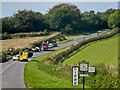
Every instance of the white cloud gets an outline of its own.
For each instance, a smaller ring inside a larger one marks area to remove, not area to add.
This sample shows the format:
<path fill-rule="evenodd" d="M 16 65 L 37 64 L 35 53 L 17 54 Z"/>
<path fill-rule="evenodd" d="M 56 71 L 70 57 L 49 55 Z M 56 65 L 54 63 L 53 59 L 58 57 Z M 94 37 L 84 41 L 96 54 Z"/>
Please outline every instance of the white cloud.
<path fill-rule="evenodd" d="M 0 0 L 3 2 L 119 2 L 119 0 Z"/>

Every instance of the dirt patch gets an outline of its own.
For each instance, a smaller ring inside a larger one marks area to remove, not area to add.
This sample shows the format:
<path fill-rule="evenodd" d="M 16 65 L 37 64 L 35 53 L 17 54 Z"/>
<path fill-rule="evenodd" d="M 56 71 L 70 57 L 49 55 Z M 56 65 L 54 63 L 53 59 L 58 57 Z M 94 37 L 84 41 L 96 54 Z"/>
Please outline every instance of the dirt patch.
<path fill-rule="evenodd" d="M 44 38 L 45 37 L 39 37 L 35 38 L 28 38 L 16 39 L 2 40 L 2 51 L 4 51 L 11 47 L 15 48 L 15 49 L 19 48 L 23 48 L 28 46 L 29 44 L 40 40 Z"/>

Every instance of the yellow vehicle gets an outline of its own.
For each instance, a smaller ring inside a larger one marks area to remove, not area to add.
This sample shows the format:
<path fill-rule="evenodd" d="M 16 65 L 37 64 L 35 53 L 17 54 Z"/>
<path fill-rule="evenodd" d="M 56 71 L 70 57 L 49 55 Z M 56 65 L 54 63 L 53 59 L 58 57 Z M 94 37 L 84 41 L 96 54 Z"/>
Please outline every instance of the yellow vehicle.
<path fill-rule="evenodd" d="M 20 51 L 19 54 L 19 60 L 28 60 L 28 52 L 24 51 Z"/>

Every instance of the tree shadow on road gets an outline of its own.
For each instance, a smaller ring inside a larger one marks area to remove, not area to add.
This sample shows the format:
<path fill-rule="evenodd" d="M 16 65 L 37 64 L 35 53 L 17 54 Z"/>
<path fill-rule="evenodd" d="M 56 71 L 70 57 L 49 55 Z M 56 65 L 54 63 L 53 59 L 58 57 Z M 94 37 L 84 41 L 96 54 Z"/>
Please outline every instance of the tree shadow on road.
<path fill-rule="evenodd" d="M 37 60 L 31 60 L 31 62 L 38 62 L 39 64 L 39 61 Z"/>
<path fill-rule="evenodd" d="M 43 50 L 46 51 L 56 51 L 54 50 Z"/>
<path fill-rule="evenodd" d="M 30 62 L 27 60 L 20 60 L 20 62 Z"/>

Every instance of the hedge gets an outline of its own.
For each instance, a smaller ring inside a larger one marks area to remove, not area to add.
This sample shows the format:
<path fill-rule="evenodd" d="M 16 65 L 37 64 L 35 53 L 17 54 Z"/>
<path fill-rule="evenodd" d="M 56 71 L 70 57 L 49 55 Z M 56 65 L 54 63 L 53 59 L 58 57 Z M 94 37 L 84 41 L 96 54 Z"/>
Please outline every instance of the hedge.
<path fill-rule="evenodd" d="M 50 34 L 46 31 L 48 30 L 44 30 L 42 33 L 42 31 L 38 32 L 25 33 L 20 33 L 10 34 L 10 37 L 14 38 L 18 38 L 31 37 L 36 37 L 48 35 Z"/>
<path fill-rule="evenodd" d="M 75 53 L 73 52 L 79 49 L 79 48 L 87 44 L 95 41 L 109 38 L 119 33 L 119 28 L 115 28 L 117 29 L 114 29 L 107 33 L 103 34 L 90 38 L 85 39 L 77 42 L 75 44 L 71 45 L 65 49 L 63 50 L 61 50 L 52 54 L 45 58 L 47 59 L 44 60 L 49 60 L 53 62 L 55 64 L 60 64 L 61 63 L 66 59 L 72 54 Z"/>
<path fill-rule="evenodd" d="M 61 33 L 58 32 L 44 39 L 42 39 L 39 41 L 33 43 L 28 46 L 31 48 L 37 46 L 38 47 L 42 44 L 43 40 L 45 43 L 46 41 L 53 42 L 57 40 L 62 41 L 67 39 L 64 37 L 63 36 Z"/>

